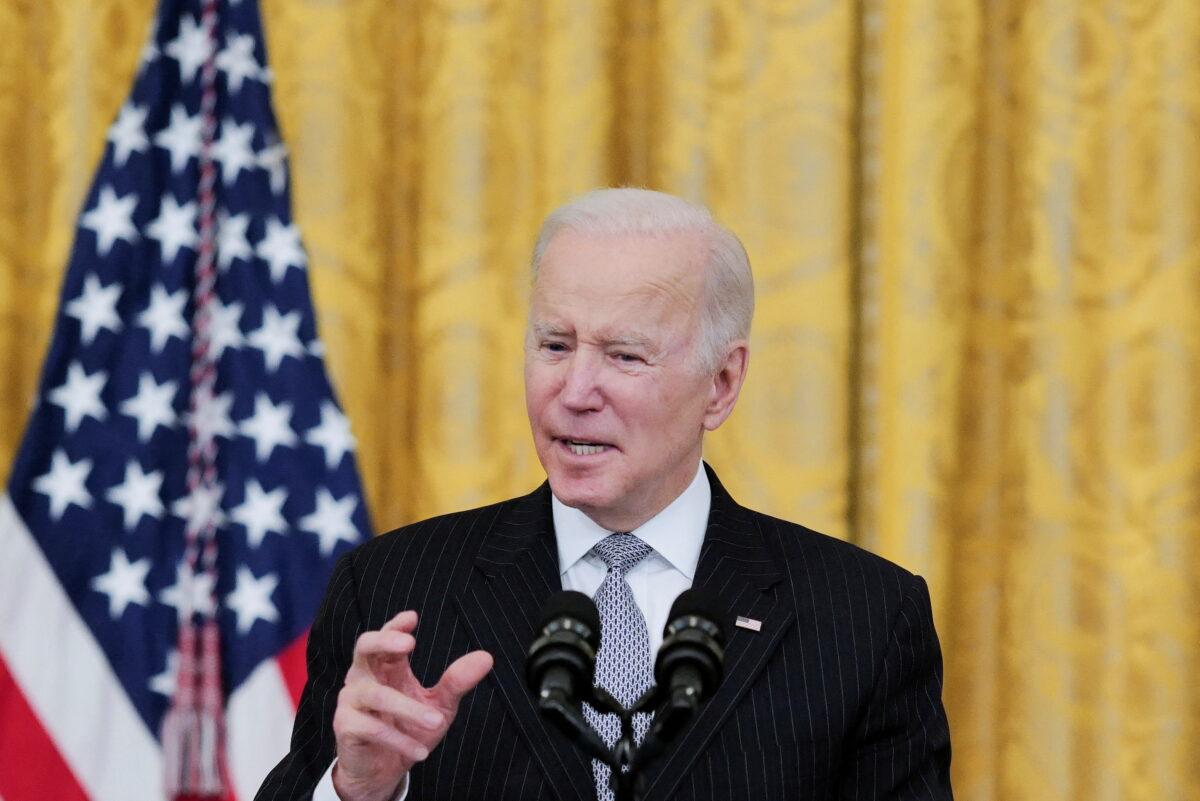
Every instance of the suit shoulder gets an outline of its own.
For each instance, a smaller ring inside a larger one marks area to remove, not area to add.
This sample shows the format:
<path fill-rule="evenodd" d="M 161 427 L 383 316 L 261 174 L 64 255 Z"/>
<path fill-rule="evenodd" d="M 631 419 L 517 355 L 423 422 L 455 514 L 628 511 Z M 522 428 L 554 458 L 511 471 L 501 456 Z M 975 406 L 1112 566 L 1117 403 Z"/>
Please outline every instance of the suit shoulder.
<path fill-rule="evenodd" d="M 350 550 L 347 555 L 357 572 L 361 569 L 368 569 L 383 563 L 394 563 L 398 560 L 409 562 L 414 566 L 430 560 L 443 561 L 448 551 L 468 549 L 490 527 L 491 523 L 520 498 L 514 498 L 468 510 L 446 513 L 404 525 L 374 537 Z"/>
<path fill-rule="evenodd" d="M 797 615 L 802 619 L 824 620 L 830 625 L 852 625 L 867 640 L 874 632 L 876 653 L 882 654 L 888 646 L 888 635 L 896 626 L 904 609 L 913 609 L 924 618 L 929 605 L 928 589 L 923 579 L 901 566 L 859 546 L 818 532 L 801 525 L 764 515 L 758 515 L 758 524 L 768 545 L 779 553 Z"/>
<path fill-rule="evenodd" d="M 853 584 L 863 581 L 880 587 L 895 587 L 900 594 L 907 594 L 914 584 L 923 582 L 920 578 L 905 568 L 856 544 L 811 529 L 802 525 L 760 513 L 752 512 L 768 540 L 774 540 L 770 544 L 780 550 L 785 561 L 792 570 L 802 568 L 809 572 L 818 567 L 823 570 L 837 569 L 845 574 L 846 581 Z"/>

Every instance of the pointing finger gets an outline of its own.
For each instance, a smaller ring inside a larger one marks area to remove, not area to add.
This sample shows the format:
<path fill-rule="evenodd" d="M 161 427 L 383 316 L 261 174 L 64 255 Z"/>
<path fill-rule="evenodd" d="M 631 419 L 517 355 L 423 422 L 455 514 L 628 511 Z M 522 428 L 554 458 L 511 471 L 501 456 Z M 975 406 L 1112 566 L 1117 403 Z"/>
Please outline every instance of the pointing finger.
<path fill-rule="evenodd" d="M 393 631 L 364 632 L 356 641 L 353 659 L 353 665 L 364 671 L 374 673 L 378 669 L 389 670 L 393 668 L 404 668 L 416 645 L 415 639 L 410 634 Z"/>
<path fill-rule="evenodd" d="M 490 671 L 494 663 L 493 657 L 486 651 L 479 650 L 464 655 L 448 666 L 441 678 L 431 691 L 432 700 L 447 709 L 456 708 L 462 696 L 477 686 Z"/>
<path fill-rule="evenodd" d="M 370 631 L 361 635 L 355 643 L 355 657 L 397 657 L 410 655 L 415 648 L 416 643 L 415 638 L 410 634 L 392 630 Z"/>
<path fill-rule="evenodd" d="M 409 683 L 416 684 L 416 680 L 412 675 L 409 659 L 417 643 L 411 634 L 392 630 L 368 632 L 360 636 L 356 642 L 351 670 L 372 676 L 379 681 L 392 686 L 400 687 Z M 351 675 L 348 671 L 347 678 Z"/>
<path fill-rule="evenodd" d="M 383 631 L 399 631 L 411 633 L 415 630 L 418 620 L 418 613 L 414 610 L 405 610 L 398 613 L 386 623 L 380 630 Z"/>

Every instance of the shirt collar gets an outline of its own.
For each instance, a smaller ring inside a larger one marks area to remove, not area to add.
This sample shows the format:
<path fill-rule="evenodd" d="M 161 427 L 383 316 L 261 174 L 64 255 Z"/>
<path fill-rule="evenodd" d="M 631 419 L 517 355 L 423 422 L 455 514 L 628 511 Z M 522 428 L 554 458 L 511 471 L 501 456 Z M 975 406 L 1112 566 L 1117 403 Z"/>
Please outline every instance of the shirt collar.
<path fill-rule="evenodd" d="M 706 530 L 711 503 L 711 488 L 702 462 L 693 480 L 679 496 L 655 516 L 632 532 L 649 545 L 675 568 L 689 579 L 693 581 Z M 565 505 L 552 494 L 552 514 L 557 544 L 560 572 L 564 573 L 591 550 L 601 540 L 612 532 L 600 526 L 579 510 Z"/>

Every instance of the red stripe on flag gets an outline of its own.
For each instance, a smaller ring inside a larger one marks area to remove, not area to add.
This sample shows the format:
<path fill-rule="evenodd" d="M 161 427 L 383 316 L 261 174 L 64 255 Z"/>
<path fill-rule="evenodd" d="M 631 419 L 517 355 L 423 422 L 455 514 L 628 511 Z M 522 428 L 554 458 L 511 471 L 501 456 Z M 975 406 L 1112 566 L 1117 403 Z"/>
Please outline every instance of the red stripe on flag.
<path fill-rule="evenodd" d="M 285 684 L 294 706 L 298 706 L 302 690 L 306 681 L 306 648 L 308 632 L 306 631 L 276 657 Z"/>
<path fill-rule="evenodd" d="M 6 801 L 35 801 L 51 798 L 61 801 L 87 801 L 88 797 L 50 738 L 10 672 L 4 659 L 0 655 L 0 718 L 4 723 L 0 730 L 0 796 Z"/>

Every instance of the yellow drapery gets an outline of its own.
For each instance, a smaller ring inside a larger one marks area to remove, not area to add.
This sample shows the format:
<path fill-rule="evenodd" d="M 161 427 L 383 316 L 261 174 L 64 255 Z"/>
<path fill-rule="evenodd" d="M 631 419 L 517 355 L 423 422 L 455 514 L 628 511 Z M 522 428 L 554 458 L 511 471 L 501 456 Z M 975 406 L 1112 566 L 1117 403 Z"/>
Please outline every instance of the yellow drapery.
<path fill-rule="evenodd" d="M 525 491 L 541 478 L 525 429 L 520 366 L 528 249 L 541 216 L 571 195 L 597 185 L 644 184 L 706 202 L 743 238 L 753 260 L 759 293 L 749 383 L 733 420 L 708 443 L 707 454 L 740 501 L 869 546 L 930 578 L 943 645 L 959 798 L 988 800 L 1200 799 L 1200 360 L 1200 3 L 1181 0 L 263 0 L 279 118 L 292 156 L 295 210 L 311 255 L 311 279 L 333 376 L 360 443 L 360 460 L 377 529 Z M 154 6 L 152 0 L 22 0 L 0 4 L 0 464 L 5 476 L 34 394 L 76 214 L 103 146 L 104 132 L 127 91 Z"/>

